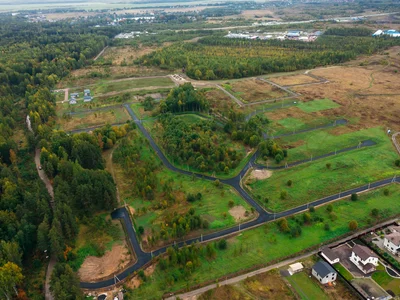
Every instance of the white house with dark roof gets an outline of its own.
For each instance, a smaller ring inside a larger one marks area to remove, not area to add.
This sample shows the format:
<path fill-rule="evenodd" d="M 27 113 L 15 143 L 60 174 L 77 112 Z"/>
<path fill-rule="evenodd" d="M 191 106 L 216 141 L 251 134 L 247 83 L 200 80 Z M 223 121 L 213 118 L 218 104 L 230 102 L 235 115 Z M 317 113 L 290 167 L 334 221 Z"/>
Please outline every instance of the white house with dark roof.
<path fill-rule="evenodd" d="M 351 261 L 365 274 L 372 272 L 376 270 L 376 266 L 378 266 L 378 258 L 376 254 L 367 247 L 362 245 L 356 245 L 353 247 L 352 252 L 350 257 L 350 261 Z"/>
<path fill-rule="evenodd" d="M 339 262 L 340 260 L 339 256 L 328 247 L 324 247 L 321 252 L 321 256 L 325 258 L 331 265 Z"/>
<path fill-rule="evenodd" d="M 323 261 L 318 261 L 312 268 L 312 275 L 322 284 L 328 284 L 335 281 L 337 277 L 337 273 L 327 262 Z"/>
<path fill-rule="evenodd" d="M 384 236 L 384 246 L 387 250 L 396 255 L 399 255 L 400 247 L 400 232 L 393 232 Z"/>

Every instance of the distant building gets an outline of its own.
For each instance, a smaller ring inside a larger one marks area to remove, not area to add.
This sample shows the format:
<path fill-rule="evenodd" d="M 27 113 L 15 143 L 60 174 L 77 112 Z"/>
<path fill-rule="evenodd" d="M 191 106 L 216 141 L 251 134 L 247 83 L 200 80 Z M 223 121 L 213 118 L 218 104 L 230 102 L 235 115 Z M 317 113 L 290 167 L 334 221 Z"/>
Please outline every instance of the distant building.
<path fill-rule="evenodd" d="M 398 232 L 394 232 L 392 233 L 384 236 L 384 247 L 389 251 L 395 255 L 399 255 L 400 247 L 400 233 Z"/>
<path fill-rule="evenodd" d="M 90 89 L 85 89 L 84 92 L 84 96 L 91 96 L 91 92 Z"/>
<path fill-rule="evenodd" d="M 77 102 L 75 98 L 71 98 L 69 101 L 69 104 L 72 105 L 76 104 Z"/>
<path fill-rule="evenodd" d="M 336 253 L 332 251 L 329 247 L 326 247 L 322 249 L 321 256 L 325 258 L 331 265 L 339 262 L 340 260 L 340 259 Z"/>
<path fill-rule="evenodd" d="M 375 36 L 379 36 L 383 34 L 383 31 L 382 30 L 378 30 L 372 35 Z"/>
<path fill-rule="evenodd" d="M 294 263 L 296 264 L 289 265 L 289 267 L 288 271 L 290 275 L 292 275 L 301 271 L 304 269 L 303 265 L 300 263 Z"/>
<path fill-rule="evenodd" d="M 71 93 L 70 96 L 74 98 L 79 98 L 79 93 Z"/>
<path fill-rule="evenodd" d="M 312 268 L 312 275 L 322 284 L 328 284 L 335 281 L 337 277 L 337 273 L 329 264 L 324 261 L 318 261 Z"/>
<path fill-rule="evenodd" d="M 353 247 L 350 259 L 362 272 L 366 274 L 372 272 L 376 270 L 376 266 L 378 266 L 378 256 L 367 247 L 358 244 Z"/>
<path fill-rule="evenodd" d="M 92 97 L 90 96 L 84 96 L 83 98 L 84 102 L 90 102 L 92 99 Z"/>

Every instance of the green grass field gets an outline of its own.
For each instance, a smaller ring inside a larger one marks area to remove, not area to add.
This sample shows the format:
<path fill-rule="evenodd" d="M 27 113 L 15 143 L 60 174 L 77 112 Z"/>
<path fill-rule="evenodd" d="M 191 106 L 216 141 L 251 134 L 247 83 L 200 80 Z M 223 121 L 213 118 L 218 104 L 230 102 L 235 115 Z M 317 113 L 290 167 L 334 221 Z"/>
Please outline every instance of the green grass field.
<path fill-rule="evenodd" d="M 381 128 L 372 128 L 338 135 L 332 134 L 334 129 L 321 130 L 298 134 L 298 135 L 283 137 L 279 139 L 279 144 L 288 149 L 288 157 L 280 164 L 283 165 L 287 162 L 289 163 L 302 160 L 307 159 L 329 153 L 342 149 L 358 145 L 361 141 L 371 140 L 379 144 L 383 144 L 387 143 L 388 139 L 386 135 Z"/>
<path fill-rule="evenodd" d="M 341 264 L 340 263 L 336 263 L 334 266 L 334 267 L 346 280 L 350 281 L 354 278 L 352 274 Z"/>
<path fill-rule="evenodd" d="M 323 291 L 316 281 L 308 277 L 307 273 L 303 272 L 298 273 L 293 275 L 286 278 L 291 284 L 297 292 L 301 299 L 308 300 L 312 300 L 317 299 L 319 300 L 326 299 L 328 300 L 329 298 Z"/>
<path fill-rule="evenodd" d="M 396 296 L 400 296 L 400 279 L 397 279 L 390 276 L 386 271 L 384 267 L 380 264 L 377 268 L 377 271 L 372 274 L 372 279 L 377 283 L 384 289 L 387 290 L 391 290 Z"/>
<path fill-rule="evenodd" d="M 202 265 L 194 271 L 188 280 L 175 282 L 172 286 L 167 284 L 166 273 L 158 268 L 148 281 L 135 290 L 135 296 L 139 299 L 150 299 L 159 299 L 164 292 L 174 291 L 210 280 L 214 280 L 228 274 L 248 268 L 255 265 L 259 265 L 274 261 L 316 245 L 319 245 L 349 232 L 348 224 L 350 220 L 357 220 L 359 228 L 371 226 L 376 219 L 370 216 L 371 208 L 378 208 L 386 218 L 395 216 L 400 214 L 400 204 L 398 200 L 400 196 L 400 185 L 394 185 L 389 186 L 390 196 L 384 196 L 381 188 L 360 196 L 359 201 L 353 202 L 345 200 L 333 203 L 333 210 L 339 218 L 333 221 L 328 218 L 328 213 L 325 206 L 318 207 L 313 215 L 324 218 L 324 222 L 315 222 L 311 225 L 302 227 L 302 236 L 293 239 L 289 234 L 284 234 L 279 231 L 275 223 L 271 223 L 246 231 L 228 240 L 228 248 L 224 250 L 217 250 L 217 259 L 210 261 L 202 258 Z M 325 221 L 331 225 L 329 231 L 324 230 Z M 289 219 L 289 225 L 296 223 L 294 219 Z"/>
<path fill-rule="evenodd" d="M 135 218 L 137 225 L 142 226 L 146 229 L 151 228 L 157 231 L 161 229 L 161 225 L 168 214 L 188 212 L 190 208 L 195 208 L 196 212 L 203 218 L 209 221 L 210 226 L 208 231 L 229 227 L 239 223 L 235 219 L 229 212 L 228 202 L 232 200 L 235 206 L 242 206 L 244 210 L 249 212 L 247 217 L 243 216 L 240 223 L 255 216 L 251 213 L 251 206 L 244 200 L 229 186 L 221 184 L 220 187 L 216 187 L 213 182 L 184 175 L 173 172 L 161 165 L 161 162 L 150 146 L 145 146 L 141 153 L 141 158 L 155 161 L 161 166 L 155 173 L 158 178 L 160 183 L 156 192 L 156 199 L 162 197 L 164 194 L 162 187 L 164 182 L 173 181 L 173 193 L 177 202 L 165 208 L 149 209 L 152 205 L 151 201 L 145 200 L 139 196 L 132 196 L 129 192 L 129 186 L 134 183 L 124 176 L 118 176 L 117 181 L 123 181 L 126 188 L 120 188 L 121 195 L 135 210 L 139 210 L 146 206 L 147 212 Z M 190 203 L 185 200 L 188 193 L 197 194 L 199 191 L 202 195 L 202 199 Z M 132 142 L 138 142 L 135 138 Z"/>
<path fill-rule="evenodd" d="M 298 206 L 317 199 L 337 193 L 382 179 L 392 177 L 396 174 L 400 174 L 400 169 L 393 164 L 398 157 L 391 143 L 390 139 L 386 137 L 383 130 L 373 129 L 369 132 L 377 135 L 373 138 L 379 143 L 377 145 L 359 149 L 300 165 L 295 167 L 273 171 L 272 176 L 267 179 L 250 182 L 247 186 L 253 197 L 265 205 L 268 210 L 275 211 L 281 211 Z M 281 196 L 281 191 L 286 191 L 287 195 L 283 200 Z M 288 179 L 292 181 L 291 187 L 287 186 Z M 328 170 L 326 164 L 331 163 L 331 167 Z M 269 202 L 265 204 L 266 196 Z"/>
<path fill-rule="evenodd" d="M 300 102 L 298 106 L 301 110 L 305 112 L 310 113 L 318 111 L 326 110 L 339 107 L 341 106 L 329 99 L 319 99 L 321 100 L 316 100 L 305 102 Z"/>

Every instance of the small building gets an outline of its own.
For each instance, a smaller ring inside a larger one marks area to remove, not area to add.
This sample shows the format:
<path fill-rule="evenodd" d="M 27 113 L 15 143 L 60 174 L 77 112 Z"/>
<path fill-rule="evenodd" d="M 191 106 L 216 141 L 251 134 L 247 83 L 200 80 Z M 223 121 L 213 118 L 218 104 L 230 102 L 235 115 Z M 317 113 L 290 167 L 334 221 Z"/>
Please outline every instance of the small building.
<path fill-rule="evenodd" d="M 323 261 L 318 261 L 312 268 L 312 275 L 322 284 L 327 284 L 331 283 L 335 281 L 337 277 L 337 273 L 327 262 Z"/>
<path fill-rule="evenodd" d="M 379 36 L 383 34 L 383 31 L 382 30 L 378 30 L 371 36 Z"/>
<path fill-rule="evenodd" d="M 84 96 L 91 96 L 91 92 L 90 89 L 85 89 L 84 92 Z"/>
<path fill-rule="evenodd" d="M 322 249 L 321 256 L 323 257 L 332 265 L 339 262 L 340 260 L 339 256 L 333 251 L 328 247 L 326 247 Z"/>
<path fill-rule="evenodd" d="M 90 102 L 92 99 L 92 97 L 90 96 L 84 96 L 83 98 L 84 102 Z"/>
<path fill-rule="evenodd" d="M 71 93 L 70 96 L 74 98 L 79 98 L 79 93 Z"/>
<path fill-rule="evenodd" d="M 384 247 L 389 251 L 395 255 L 399 255 L 400 247 L 400 233 L 398 232 L 394 232 L 392 233 L 384 236 Z"/>
<path fill-rule="evenodd" d="M 378 266 L 378 258 L 376 254 L 367 247 L 366 246 L 358 245 L 358 244 L 353 247 L 352 252 L 350 257 L 350 261 L 351 261 L 365 274 L 372 272 L 376 270 L 376 266 Z"/>
<path fill-rule="evenodd" d="M 296 264 L 289 265 L 289 267 L 288 271 L 290 275 L 292 275 L 301 271 L 304 269 L 303 265 L 300 263 L 294 263 Z"/>
<path fill-rule="evenodd" d="M 76 99 L 74 98 L 70 98 L 69 103 L 71 105 L 73 105 L 77 103 Z"/>

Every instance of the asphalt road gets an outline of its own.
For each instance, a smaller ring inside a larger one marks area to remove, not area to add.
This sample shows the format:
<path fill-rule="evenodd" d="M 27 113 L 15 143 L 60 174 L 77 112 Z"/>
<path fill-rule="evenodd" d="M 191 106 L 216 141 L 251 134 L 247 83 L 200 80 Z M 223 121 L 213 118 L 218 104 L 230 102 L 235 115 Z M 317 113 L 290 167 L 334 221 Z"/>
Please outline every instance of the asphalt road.
<path fill-rule="evenodd" d="M 258 212 L 258 216 L 255 220 L 216 232 L 211 233 L 206 235 L 186 240 L 178 240 L 172 244 L 180 247 L 194 243 L 199 241 L 202 242 L 213 240 L 245 230 L 282 217 L 286 217 L 306 210 L 311 206 L 317 206 L 346 197 L 354 193 L 362 192 L 374 188 L 383 186 L 395 182 L 400 182 L 400 178 L 389 178 L 356 188 L 341 192 L 300 206 L 283 212 L 275 213 L 271 213 L 266 211 L 241 187 L 240 182 L 246 173 L 254 164 L 257 168 L 255 162 L 257 155 L 257 151 L 238 175 L 232 178 L 219 180 L 221 183 L 228 184 L 233 188 Z M 150 253 L 144 252 L 141 248 L 128 213 L 126 208 L 119 208 L 112 213 L 112 219 L 120 218 L 124 221 L 131 244 L 136 253 L 137 259 L 136 264 L 126 269 L 116 276 L 121 281 L 150 261 L 152 257 L 164 253 L 169 246 L 166 246 Z M 129 105 L 124 105 L 128 112 L 140 130 L 165 166 L 172 171 L 206 180 L 215 181 L 217 178 L 187 171 L 179 169 L 171 164 L 132 110 Z M 107 287 L 115 284 L 115 279 L 111 278 L 100 282 L 80 282 L 81 288 L 94 289 Z M 333 124 L 326 125 L 303 131 L 304 132 L 341 124 L 345 124 L 347 120 L 340 120 Z M 371 146 L 375 143 L 371 141 L 365 141 L 360 144 L 364 147 Z M 357 146 L 340 150 L 336 153 L 354 150 Z M 334 154 L 331 153 L 314 158 L 316 159 L 326 157 Z M 305 162 L 296 162 L 298 164 Z"/>

